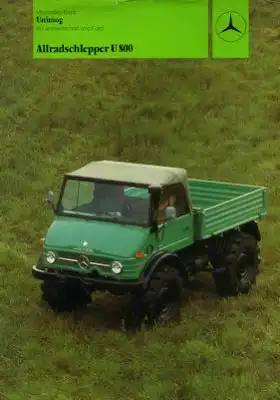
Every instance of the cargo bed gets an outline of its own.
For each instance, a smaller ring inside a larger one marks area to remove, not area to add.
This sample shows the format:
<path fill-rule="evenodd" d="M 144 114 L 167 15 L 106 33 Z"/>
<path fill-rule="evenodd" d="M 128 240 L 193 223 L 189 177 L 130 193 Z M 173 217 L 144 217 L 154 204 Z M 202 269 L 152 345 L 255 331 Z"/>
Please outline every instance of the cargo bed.
<path fill-rule="evenodd" d="M 193 208 L 195 229 L 195 240 L 205 239 L 241 225 L 249 221 L 262 219 L 266 214 L 266 191 L 264 187 L 237 184 L 222 182 L 192 179 L 188 179 L 186 183 L 189 189 Z"/>

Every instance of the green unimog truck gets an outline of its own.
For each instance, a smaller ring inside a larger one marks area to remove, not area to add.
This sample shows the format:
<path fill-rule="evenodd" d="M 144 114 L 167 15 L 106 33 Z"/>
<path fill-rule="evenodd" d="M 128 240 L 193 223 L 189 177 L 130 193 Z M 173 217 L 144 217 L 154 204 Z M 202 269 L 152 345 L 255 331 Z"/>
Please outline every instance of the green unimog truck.
<path fill-rule="evenodd" d="M 95 290 L 108 291 L 117 295 L 129 294 L 130 301 L 124 315 L 125 326 L 137 328 L 145 321 L 148 325 L 170 321 L 179 318 L 183 289 L 196 274 L 202 271 L 209 271 L 212 275 L 219 296 L 235 296 L 241 293 L 248 293 L 255 283 L 260 261 L 259 244 L 261 237 L 257 223 L 268 212 L 265 187 L 192 179 L 188 179 L 186 169 L 111 161 L 92 162 L 73 172 L 65 174 L 59 198 L 55 205 L 53 192 L 48 193 L 48 202 L 54 210 L 54 219 L 43 242 L 42 253 L 32 271 L 34 277 L 43 281 L 41 286 L 42 297 L 54 311 L 63 312 L 74 310 L 90 303 Z"/>

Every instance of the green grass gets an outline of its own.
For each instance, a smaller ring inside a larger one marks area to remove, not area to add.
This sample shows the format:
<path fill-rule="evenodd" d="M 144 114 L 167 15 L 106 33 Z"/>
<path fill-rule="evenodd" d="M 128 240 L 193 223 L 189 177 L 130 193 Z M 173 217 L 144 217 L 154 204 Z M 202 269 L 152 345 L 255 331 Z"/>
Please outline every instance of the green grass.
<path fill-rule="evenodd" d="M 279 398 L 280 354 L 280 324 L 279 221 L 280 205 L 279 182 L 280 178 L 279 27 L 280 15 L 279 8 L 265 1 L 253 2 L 252 57 L 246 61 L 135 61 L 131 62 L 57 61 L 31 61 L 31 7 L 25 0 L 2 4 L 1 24 L 0 169 L 0 223 L 0 398 L 12 400 L 42 399 L 53 400 L 111 399 L 134 400 L 186 399 L 191 400 L 266 400 Z M 43 201 L 49 189 L 58 190 L 63 173 L 75 169 L 89 161 L 102 158 L 130 161 L 166 164 L 188 168 L 190 177 L 266 185 L 269 190 L 269 216 L 261 223 L 263 267 L 257 286 L 250 295 L 223 301 L 217 297 L 211 280 L 203 278 L 199 291 L 186 293 L 181 324 L 127 337 L 121 330 L 120 317 L 121 300 L 112 296 L 98 296 L 85 315 L 55 316 L 40 300 L 39 282 L 31 278 L 31 266 L 39 255 L 39 238 L 44 235 L 53 217 Z"/>

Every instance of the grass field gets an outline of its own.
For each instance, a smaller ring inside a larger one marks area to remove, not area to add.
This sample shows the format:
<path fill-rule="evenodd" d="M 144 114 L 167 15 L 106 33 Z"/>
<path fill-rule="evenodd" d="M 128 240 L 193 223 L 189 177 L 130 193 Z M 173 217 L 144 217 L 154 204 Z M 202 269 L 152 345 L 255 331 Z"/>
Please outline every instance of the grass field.
<path fill-rule="evenodd" d="M 280 156 L 279 47 L 280 7 L 265 1 L 252 0 L 252 57 L 247 61 L 170 61 L 155 62 L 31 61 L 31 7 L 27 1 L 19 0 L 14 3 L 3 2 L 1 13 L 0 112 L 0 210 L 0 399 L 19 400 L 37 399 L 58 400 L 149 400 L 271 400 L 280 398 L 279 380 L 280 374 L 280 274 L 279 270 Z M 166 164 L 185 167 L 192 177 L 265 185 L 269 188 L 269 215 L 261 225 L 263 268 L 256 289 L 248 296 L 222 301 L 216 295 L 212 281 L 203 277 L 199 290 L 186 293 L 181 324 L 128 336 L 121 331 L 120 311 L 121 299 L 99 295 L 84 315 L 55 316 L 40 300 L 39 283 L 31 278 L 31 266 L 39 254 L 39 238 L 44 235 L 53 217 L 43 202 L 48 189 L 57 190 L 63 173 L 74 169 L 92 160 L 102 158 L 131 161 Z"/>

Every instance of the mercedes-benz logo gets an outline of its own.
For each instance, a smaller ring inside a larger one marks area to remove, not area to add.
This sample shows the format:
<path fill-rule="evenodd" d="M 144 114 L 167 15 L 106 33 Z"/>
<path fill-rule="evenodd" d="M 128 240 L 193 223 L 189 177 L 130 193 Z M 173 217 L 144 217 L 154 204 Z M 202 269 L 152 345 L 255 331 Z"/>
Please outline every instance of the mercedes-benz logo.
<path fill-rule="evenodd" d="M 85 268 L 89 267 L 90 263 L 89 258 L 83 255 L 79 258 L 79 259 L 78 263 L 81 268 Z"/>
<path fill-rule="evenodd" d="M 220 39 L 226 42 L 236 42 L 240 40 L 245 34 L 247 30 L 247 25 L 245 20 L 242 15 L 237 12 L 233 11 L 229 11 L 224 13 L 219 16 L 216 22 L 216 26 L 215 27 L 216 33 Z"/>

